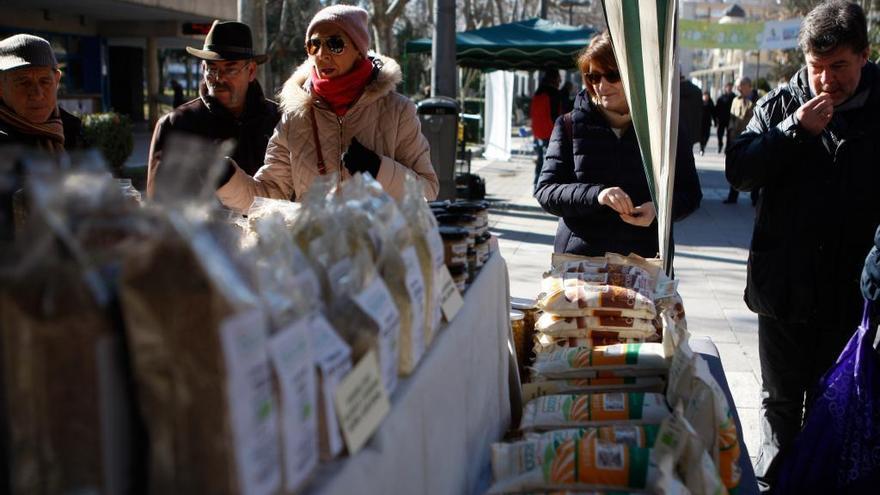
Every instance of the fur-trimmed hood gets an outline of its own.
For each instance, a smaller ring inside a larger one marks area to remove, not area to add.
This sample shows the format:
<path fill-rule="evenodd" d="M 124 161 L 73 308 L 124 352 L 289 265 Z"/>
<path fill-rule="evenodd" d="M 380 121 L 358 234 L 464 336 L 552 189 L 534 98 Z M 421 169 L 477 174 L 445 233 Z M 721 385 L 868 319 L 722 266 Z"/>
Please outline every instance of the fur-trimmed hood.
<path fill-rule="evenodd" d="M 283 113 L 301 117 L 305 116 L 311 106 L 315 101 L 310 91 L 309 82 L 312 64 L 307 60 L 298 67 L 293 74 L 285 83 L 279 95 L 280 106 Z M 368 104 L 384 96 L 393 91 L 402 79 L 402 72 L 400 66 L 394 59 L 373 53 L 370 57 L 375 65 L 379 65 L 379 72 L 376 78 L 366 86 L 364 93 L 354 105 L 358 106 Z"/>

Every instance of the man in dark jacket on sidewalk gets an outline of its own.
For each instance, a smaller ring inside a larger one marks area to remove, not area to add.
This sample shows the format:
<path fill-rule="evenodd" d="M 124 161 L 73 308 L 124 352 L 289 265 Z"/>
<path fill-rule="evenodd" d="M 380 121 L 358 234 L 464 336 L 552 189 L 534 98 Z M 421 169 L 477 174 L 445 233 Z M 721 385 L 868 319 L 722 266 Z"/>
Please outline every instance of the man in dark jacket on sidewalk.
<path fill-rule="evenodd" d="M 718 147 L 718 153 L 721 153 L 724 148 L 723 146 L 730 118 L 730 110 L 733 102 L 736 97 L 733 91 L 733 84 L 729 82 L 724 85 L 724 92 L 718 98 L 715 105 L 716 114 Z"/>
<path fill-rule="evenodd" d="M 169 134 L 180 132 L 198 136 L 218 142 L 230 139 L 236 140 L 236 146 L 231 156 L 243 171 L 252 175 L 262 166 L 268 142 L 281 115 L 276 103 L 265 98 L 256 76 L 256 66 L 265 62 L 268 56 L 254 54 L 250 28 L 243 23 L 215 21 L 206 38 L 203 50 L 187 47 L 189 53 L 201 59 L 204 78 L 198 98 L 182 105 L 161 119 L 154 130 L 149 157 L 147 185 L 147 196 L 152 197 L 155 193 L 157 174 L 163 173 L 161 167 L 163 147 Z M 224 183 L 234 170 L 231 166 L 227 175 L 219 183 Z"/>
<path fill-rule="evenodd" d="M 807 63 L 786 86 L 777 88 L 758 102 L 754 116 L 743 134 L 731 144 L 726 161 L 726 177 L 739 190 L 762 189 L 749 257 L 745 302 L 758 316 L 759 347 L 763 386 L 761 447 L 758 454 L 757 473 L 763 488 L 772 488 L 782 462 L 802 424 L 805 399 L 808 408 L 817 379 L 831 366 L 860 321 L 862 304 L 858 278 L 876 226 L 880 223 L 880 200 L 876 188 L 880 181 L 880 68 L 867 60 L 869 50 L 865 15 L 859 5 L 834 0 L 817 6 L 803 21 L 799 41 Z"/>

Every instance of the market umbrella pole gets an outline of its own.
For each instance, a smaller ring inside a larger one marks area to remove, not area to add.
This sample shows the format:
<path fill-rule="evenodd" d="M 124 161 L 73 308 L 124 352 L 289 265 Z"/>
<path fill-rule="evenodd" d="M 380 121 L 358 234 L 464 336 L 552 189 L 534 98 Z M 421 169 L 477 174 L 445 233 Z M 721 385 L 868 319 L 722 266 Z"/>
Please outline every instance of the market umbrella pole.
<path fill-rule="evenodd" d="M 677 26 L 677 2 L 673 0 L 635 2 L 624 0 L 603 0 L 603 8 L 628 102 L 634 127 L 638 140 L 651 195 L 657 211 L 659 246 L 666 273 L 672 274 L 671 214 L 678 128 L 679 87 L 676 32 Z"/>

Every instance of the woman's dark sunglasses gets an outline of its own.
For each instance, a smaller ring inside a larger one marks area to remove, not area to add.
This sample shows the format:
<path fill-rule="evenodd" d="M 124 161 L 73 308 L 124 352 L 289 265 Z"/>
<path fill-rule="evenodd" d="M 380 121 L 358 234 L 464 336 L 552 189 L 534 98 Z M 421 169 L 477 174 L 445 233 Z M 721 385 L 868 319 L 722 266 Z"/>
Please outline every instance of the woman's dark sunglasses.
<path fill-rule="evenodd" d="M 595 72 L 589 73 L 585 73 L 584 76 L 589 83 L 595 85 L 600 83 L 603 76 L 607 82 L 612 84 L 620 82 L 620 73 L 616 71 L 609 71 L 611 72 L 603 73 Z"/>
<path fill-rule="evenodd" d="M 317 37 L 309 39 L 306 44 L 306 49 L 308 54 L 313 56 L 317 54 L 323 44 L 329 52 L 335 55 L 339 55 L 344 51 L 346 44 L 345 40 L 339 36 L 330 36 L 330 37 L 323 39 Z"/>

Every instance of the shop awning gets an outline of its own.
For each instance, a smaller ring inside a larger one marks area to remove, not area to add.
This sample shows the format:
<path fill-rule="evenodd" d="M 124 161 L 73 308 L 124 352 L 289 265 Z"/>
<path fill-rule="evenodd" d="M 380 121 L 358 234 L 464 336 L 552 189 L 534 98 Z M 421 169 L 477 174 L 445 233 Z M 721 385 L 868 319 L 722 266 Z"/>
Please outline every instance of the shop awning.
<path fill-rule="evenodd" d="M 528 20 L 457 33 L 456 38 L 456 57 L 458 66 L 490 70 L 539 70 L 553 68 L 565 69 L 574 67 L 575 58 L 578 52 L 585 47 L 597 30 L 590 27 L 576 27 L 536 18 Z M 431 54 L 432 40 L 427 37 L 407 42 L 406 47 L 406 54 L 425 53 Z"/>

